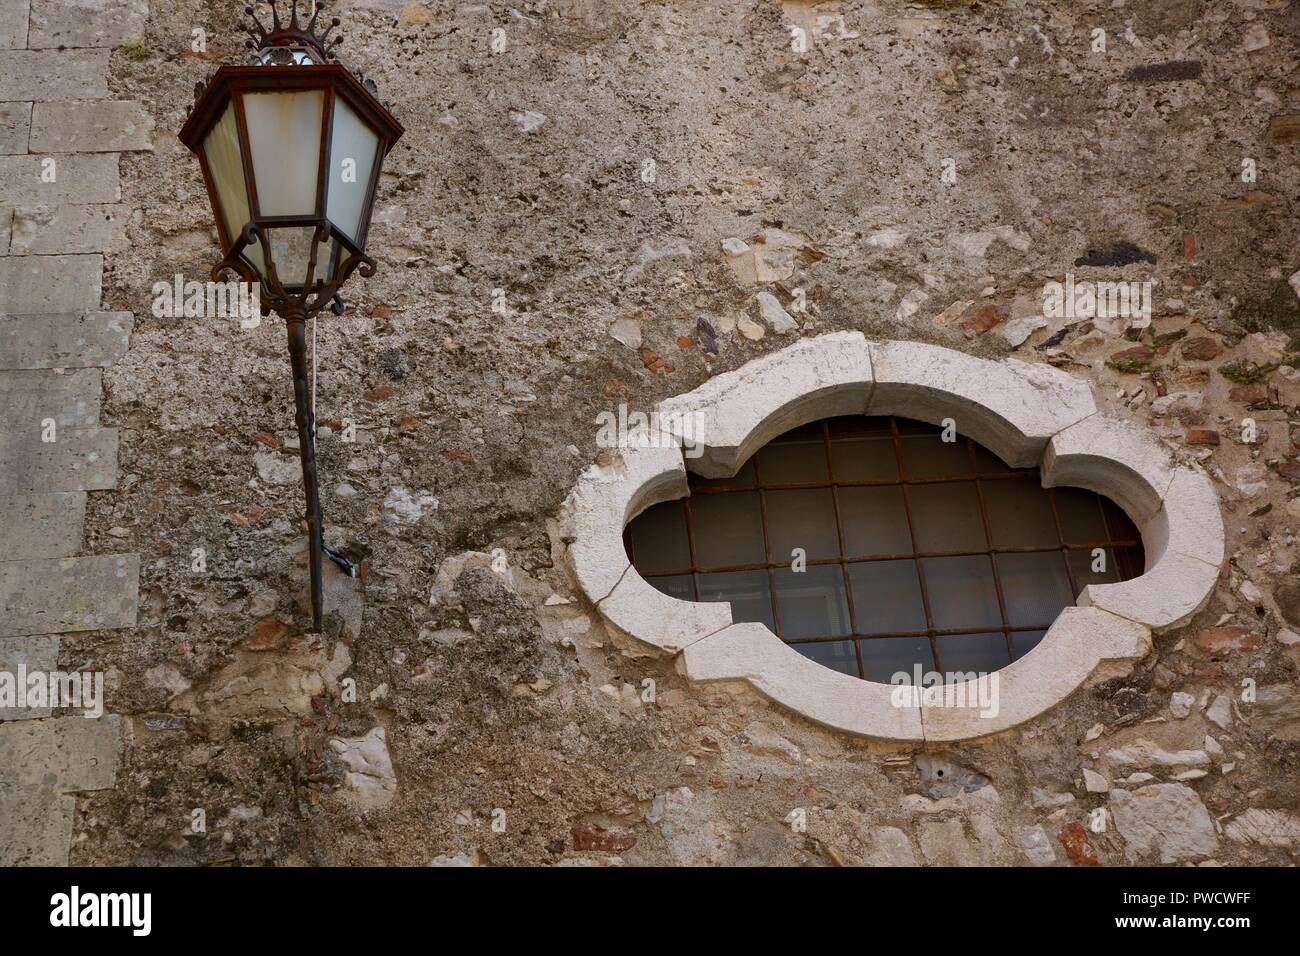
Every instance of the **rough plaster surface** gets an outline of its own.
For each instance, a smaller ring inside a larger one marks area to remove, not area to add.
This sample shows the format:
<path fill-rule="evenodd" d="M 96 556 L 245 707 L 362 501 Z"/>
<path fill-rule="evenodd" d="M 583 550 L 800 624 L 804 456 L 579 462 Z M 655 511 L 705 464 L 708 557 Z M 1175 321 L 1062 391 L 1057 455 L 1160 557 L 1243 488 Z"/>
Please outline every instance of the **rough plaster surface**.
<path fill-rule="evenodd" d="M 45 191 L 17 182 L 23 201 L 130 205 L 129 249 L 106 250 L 96 310 L 134 315 L 133 324 L 64 317 L 38 327 L 0 318 L 0 336 L 32 354 L 20 368 L 58 366 L 72 334 L 108 358 L 101 423 L 120 430 L 117 487 L 89 494 L 83 552 L 141 554 L 137 627 L 61 639 L 60 658 L 113 672 L 108 708 L 125 724 L 114 787 L 81 794 L 75 843 L 70 796 L 47 791 L 39 824 L 80 863 L 320 862 L 936 863 L 1045 861 L 1040 826 L 1058 863 L 1158 861 L 1160 834 L 1199 816 L 1184 789 L 1215 819 L 1296 804 L 1298 594 L 1283 587 L 1297 564 L 1296 410 L 1300 388 L 1286 345 L 1300 323 L 1295 223 L 1300 157 L 1284 117 L 1297 114 L 1295 3 L 843 3 L 844 28 L 815 33 L 807 55 L 790 51 L 787 23 L 817 16 L 806 4 L 522 2 L 515 10 L 439 0 L 345 0 L 347 54 L 393 103 L 409 132 L 386 163 L 370 245 L 380 271 L 345 290 L 349 312 L 320 322 L 318 402 L 328 539 L 366 562 L 364 605 L 349 657 L 356 702 L 326 688 L 306 716 L 274 705 L 238 715 L 178 713 L 175 700 L 205 702 L 244 657 L 297 658 L 303 618 L 298 489 L 259 478 L 257 452 L 293 459 L 292 399 L 281 325 L 154 317 L 152 283 L 204 278 L 217 254 L 199 169 L 175 141 L 194 84 L 239 50 L 238 4 L 153 0 L 142 26 L 134 2 L 105 29 L 44 13 L 38 37 L 139 30 L 140 58 L 115 49 L 24 51 L 14 25 L 0 25 L 0 102 L 134 100 L 154 119 L 153 150 L 79 161 L 85 180 Z M 990 781 L 970 794 L 929 796 L 910 745 L 859 745 L 729 685 L 690 685 L 665 660 L 629 655 L 562 571 L 565 534 L 555 518 L 580 473 L 599 457 L 593 419 L 622 402 L 641 412 L 804 336 L 838 332 L 948 346 L 982 358 L 1009 354 L 1005 325 L 1035 326 L 1045 281 L 1155 279 L 1151 324 L 1047 318 L 1014 351 L 1034 368 L 1057 367 L 1089 382 L 1097 409 L 1153 431 L 1201 469 L 1226 518 L 1218 559 L 1172 529 L 1178 553 L 1225 569 L 1206 608 L 1159 640 L 1142 668 L 1077 691 L 1025 728 L 947 749 L 947 757 Z M 381 725 L 401 789 L 363 821 L 329 741 L 360 739 Z M 1112 775 L 1119 791 L 1176 785 L 1179 795 L 1145 798 L 1118 834 L 1088 836 L 1090 811 L 1118 800 L 1085 788 L 1082 771 L 1131 743 L 1137 727 L 1155 746 Z M 1278 865 L 1295 862 L 1294 847 L 1251 838 L 1197 839 L 1187 858 Z M 427 594 L 448 558 L 502 550 L 515 584 L 480 566 L 462 571 L 444 602 Z M 179 833 L 192 806 L 260 808 L 199 839 Z M 409 524 L 386 519 L 383 505 L 396 487 L 437 500 Z M 1132 69 L 1195 56 L 1201 77 L 1164 83 Z M 781 332 L 765 323 L 756 291 L 771 294 L 799 328 Z M 1145 254 L 1127 265 L 1093 266 L 1122 242 Z M 1255 707 L 1236 698 L 1246 675 L 1271 692 Z M 1230 731 L 1206 715 L 1219 696 L 1231 700 Z M 1196 766 L 1165 766 L 1154 754 L 1203 753 Z M 1094 26 L 1111 36 L 1104 57 L 1087 52 Z M 1166 713 L 1175 692 L 1193 696 L 1186 717 Z M 212 573 L 191 573 L 190 551 L 201 544 Z M 502 836 L 488 827 L 495 806 L 515 821 Z M 507 29 L 508 53 L 490 53 L 489 30 Z M 206 56 L 190 51 L 192 28 L 213 37 Z M 1240 182 L 1243 156 L 1257 159 L 1259 181 Z M 1242 36 L 1262 27 L 1269 45 L 1243 50 Z M 808 810 L 805 834 L 785 822 L 796 805 Z M 1255 444 L 1239 441 L 1245 416 L 1260 429 Z M 15 269 L 11 288 L 45 294 Z M 504 289 L 508 315 L 492 311 L 493 289 Z"/>

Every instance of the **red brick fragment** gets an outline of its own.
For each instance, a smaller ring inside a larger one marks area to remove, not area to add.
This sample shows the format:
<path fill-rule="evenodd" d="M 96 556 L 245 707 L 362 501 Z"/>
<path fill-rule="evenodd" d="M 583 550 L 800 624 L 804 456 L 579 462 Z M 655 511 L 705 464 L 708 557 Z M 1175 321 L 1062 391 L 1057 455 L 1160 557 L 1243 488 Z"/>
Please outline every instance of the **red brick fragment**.
<path fill-rule="evenodd" d="M 1263 635 L 1259 632 L 1243 626 L 1230 625 L 1203 629 L 1194 636 L 1194 643 L 1208 653 L 1219 655 L 1253 651 L 1263 646 Z"/>
<path fill-rule="evenodd" d="M 1222 346 L 1216 339 L 1208 336 L 1202 336 L 1183 341 L 1181 348 L 1181 354 L 1185 360 L 1194 361 L 1210 361 L 1217 357 L 1222 351 Z"/>
<path fill-rule="evenodd" d="M 1089 840 L 1085 829 L 1079 822 L 1070 822 L 1059 833 L 1059 840 L 1070 858 L 1076 865 L 1087 866 L 1095 866 L 1099 865 L 1098 855 Z"/>
<path fill-rule="evenodd" d="M 981 306 L 969 316 L 961 320 L 960 325 L 968 335 L 979 335 L 988 331 L 1009 317 L 1009 309 L 1005 306 L 989 303 Z"/>
<path fill-rule="evenodd" d="M 285 623 L 275 618 L 268 618 L 260 621 L 255 625 L 253 633 L 244 643 L 244 647 L 251 651 L 263 651 L 272 650 L 282 641 L 288 637 L 288 628 Z"/>
<path fill-rule="evenodd" d="M 624 852 L 637 844 L 637 836 L 629 830 L 621 829 L 606 829 L 595 825 L 581 824 L 572 827 L 571 831 L 575 849 L 581 851 Z"/>
<path fill-rule="evenodd" d="M 1268 401 L 1268 388 L 1261 384 L 1251 384 L 1249 385 L 1238 385 L 1231 388 L 1228 396 L 1234 402 L 1252 403 Z"/>

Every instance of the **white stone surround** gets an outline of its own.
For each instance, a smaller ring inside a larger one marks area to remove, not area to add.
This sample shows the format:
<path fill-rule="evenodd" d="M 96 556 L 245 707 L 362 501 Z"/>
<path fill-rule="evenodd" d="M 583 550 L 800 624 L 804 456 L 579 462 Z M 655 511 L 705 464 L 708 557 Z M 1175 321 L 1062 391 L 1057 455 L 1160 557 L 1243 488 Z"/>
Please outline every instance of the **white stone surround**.
<path fill-rule="evenodd" d="M 1052 367 L 1009 360 L 994 362 L 936 346 L 905 342 L 870 342 L 859 332 L 839 332 L 797 342 L 660 404 L 659 415 L 678 436 L 683 414 L 700 418 L 702 455 L 684 458 L 680 447 L 625 447 L 613 453 L 613 461 L 587 469 L 566 501 L 561 521 L 570 568 L 580 588 L 614 628 L 652 652 L 676 657 L 678 669 L 693 681 L 741 681 L 788 709 L 828 728 L 867 738 L 908 742 L 966 740 L 1004 731 L 1037 717 L 1084 684 L 1125 674 L 1150 651 L 1151 635 L 1184 624 L 1208 602 L 1224 560 L 1224 531 L 1216 493 L 1205 474 L 1174 461 L 1169 451 L 1145 430 L 1097 411 L 1088 384 Z M 951 417 L 959 430 L 1017 467 L 1041 466 L 1043 486 L 1074 485 L 1105 495 L 1124 508 L 1141 531 L 1147 557 L 1146 572 L 1128 582 L 1084 587 L 1075 608 L 1064 609 L 1035 650 L 991 676 L 900 706 L 894 687 L 850 677 L 808 660 L 761 624 L 733 624 L 728 603 L 680 601 L 656 590 L 628 563 L 621 531 L 638 514 L 655 503 L 687 496 L 686 467 L 706 477 L 730 477 L 761 446 L 789 429 L 823 418 L 847 414 L 898 415 L 938 424 Z M 995 676 L 999 690 L 997 712 L 970 704 Z"/>

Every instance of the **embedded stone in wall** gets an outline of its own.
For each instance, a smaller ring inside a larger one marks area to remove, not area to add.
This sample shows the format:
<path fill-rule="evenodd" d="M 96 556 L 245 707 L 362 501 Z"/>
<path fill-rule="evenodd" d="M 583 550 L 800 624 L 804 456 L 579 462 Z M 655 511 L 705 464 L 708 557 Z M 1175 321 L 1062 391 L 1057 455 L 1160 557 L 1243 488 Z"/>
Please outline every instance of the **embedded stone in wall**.
<path fill-rule="evenodd" d="M 1300 844 L 1300 817 L 1282 810 L 1255 808 L 1250 808 L 1230 821 L 1225 827 L 1225 835 L 1234 842 L 1271 847 L 1292 847 Z"/>
<path fill-rule="evenodd" d="M 113 252 L 119 252 L 128 248 L 126 230 L 131 211 L 129 206 L 122 204 L 106 205 L 67 205 L 18 209 L 13 214 L 11 242 L 11 254 L 16 256 Z"/>
<path fill-rule="evenodd" d="M 1126 854 L 1130 862 L 1136 863 L 1158 850 L 1160 862 L 1166 864 L 1203 859 L 1213 854 L 1218 848 L 1217 834 L 1208 812 L 1195 791 L 1181 784 L 1172 783 L 1146 786 L 1133 791 L 1118 789 L 1110 791 L 1110 803 L 1116 827 L 1126 844 Z"/>
<path fill-rule="evenodd" d="M 0 156 L 0 204 L 12 207 L 52 206 L 63 203 L 86 204 L 118 203 L 121 199 L 118 153 L 71 153 L 51 155 Z M 33 311 L 6 303 L 5 309 L 19 313 Z M 98 307 L 98 300 L 87 308 Z"/>
<path fill-rule="evenodd" d="M 6 0 L 0 7 L 0 50 L 9 49 L 22 49 L 26 47 L 29 21 L 29 0 Z"/>
<path fill-rule="evenodd" d="M 397 795 L 397 780 L 387 745 L 386 730 L 382 727 L 375 727 L 364 736 L 357 738 L 332 738 L 328 743 L 345 767 L 345 798 L 361 809 L 374 809 L 387 806 Z"/>
<path fill-rule="evenodd" d="M 29 425 L 43 427 L 46 420 L 53 419 L 57 429 L 91 427 L 98 423 L 102 394 L 102 372 L 98 369 L 79 369 L 67 371 L 39 370 L 0 371 L 0 421 L 8 428 L 20 428 Z"/>
<path fill-rule="evenodd" d="M 9 495 L 0 496 L 0 526 L 5 532 L 5 546 L 10 553 L 23 555 L 25 560 L 69 557 L 82 549 L 86 496 L 84 492 L 63 492 L 65 493 Z"/>
<path fill-rule="evenodd" d="M 338 685 L 338 680 L 353 664 L 346 644 L 337 643 L 330 654 L 318 642 L 287 655 L 264 651 L 240 651 L 235 661 L 219 670 L 200 686 L 186 691 L 172 701 L 172 710 L 220 719 L 273 720 L 312 713 L 312 698 Z"/>
<path fill-rule="evenodd" d="M 75 797 L 58 792 L 53 786 L 41 784 L 19 787 L 0 781 L 0 866 L 67 866 L 76 805 Z"/>
<path fill-rule="evenodd" d="M 30 120 L 32 111 L 32 103 L 0 103 L 0 155 L 25 154 L 28 150 Z"/>
<path fill-rule="evenodd" d="M 20 695 L 27 688 L 18 678 L 20 670 L 29 675 L 33 672 L 48 673 L 56 669 L 59 646 L 59 637 L 43 635 L 37 636 L 0 638 L 0 673 L 15 675 L 15 689 Z M 22 704 L 12 707 L 6 706 L 0 707 L 0 720 L 15 720 L 48 717 L 52 711 L 50 706 L 26 707 L 26 698 L 22 698 Z M 4 516 L 0 512 L 0 523 Z"/>
<path fill-rule="evenodd" d="M 20 430 L 0 432 L 0 459 L 13 464 L 0 471 L 0 495 L 47 492 L 101 490 L 115 487 L 117 479 L 118 430 L 99 427 L 57 429 L 55 442 L 41 441 L 45 428 L 39 420 Z"/>
<path fill-rule="evenodd" d="M 33 153 L 100 152 L 152 150 L 153 119 L 140 103 L 131 101 L 92 102 L 56 102 L 35 104 L 31 117 L 31 135 L 29 151 Z"/>
<path fill-rule="evenodd" d="M 961 819 L 957 818 L 923 820 L 919 830 L 922 853 L 929 864 L 936 866 L 979 866 L 978 852 L 965 833 Z"/>
<path fill-rule="evenodd" d="M 135 555 L 95 555 L 53 560 L 0 562 L 0 637 L 34 634 L 54 634 L 135 626 L 138 596 L 139 557 Z"/>
<path fill-rule="evenodd" d="M 106 98 L 108 94 L 106 79 L 110 53 L 106 50 L 34 51 L 16 50 L 9 52 L 0 51 L 0 102 L 47 101 Z"/>
<path fill-rule="evenodd" d="M 910 840 L 904 831 L 896 827 L 881 826 L 871 829 L 871 846 L 866 858 L 867 865 L 882 867 L 913 867 L 918 865 Z"/>
<path fill-rule="evenodd" d="M 1265 686 L 1258 688 L 1255 701 L 1246 713 L 1252 727 L 1259 730 L 1280 741 L 1300 741 L 1300 696 L 1296 692 L 1296 685 L 1283 683 Z"/>
<path fill-rule="evenodd" d="M 1056 856 L 1051 844 L 1050 840 L 1042 827 L 1038 825 L 1018 827 L 1015 832 L 1016 844 L 1034 866 L 1044 866 L 1053 865 L 1056 861 Z"/>
<path fill-rule="evenodd" d="M 133 314 L 124 312 L 93 312 L 36 316 L 0 315 L 0 367 L 7 369 L 68 368 L 112 366 L 125 354 L 134 320 Z"/>
<path fill-rule="evenodd" d="M 85 312 L 99 307 L 102 289 L 102 256 L 14 256 L 0 259 L 0 302 L 9 313 L 14 315 Z M 4 170 L 0 167 L 0 183 L 3 183 Z"/>
<path fill-rule="evenodd" d="M 120 717 L 111 713 L 98 718 L 71 716 L 39 720 L 9 721 L 0 724 L 0 766 L 6 769 L 5 784 L 23 787 L 47 785 L 51 780 L 58 793 L 103 789 L 112 786 L 117 766 L 120 729 Z"/>
<path fill-rule="evenodd" d="M 113 47 L 127 40 L 142 37 L 149 12 L 148 0 L 31 0 L 30 24 L 28 42 L 29 49 Z"/>

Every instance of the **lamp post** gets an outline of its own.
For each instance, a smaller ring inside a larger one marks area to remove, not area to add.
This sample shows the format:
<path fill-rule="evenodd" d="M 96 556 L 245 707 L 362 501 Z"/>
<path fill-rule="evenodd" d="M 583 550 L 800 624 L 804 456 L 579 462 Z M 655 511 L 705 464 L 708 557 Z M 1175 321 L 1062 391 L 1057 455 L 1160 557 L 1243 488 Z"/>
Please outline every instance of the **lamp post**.
<path fill-rule="evenodd" d="M 322 33 L 315 32 L 319 8 L 303 26 L 294 0 L 288 22 L 283 22 L 275 0 L 266 0 L 273 16 L 270 29 L 261 24 L 251 5 L 244 9 L 252 25 L 244 27 L 256 52 L 249 65 L 223 65 L 206 85 L 199 84 L 193 109 L 178 137 L 199 157 L 224 256 L 211 270 L 214 282 L 228 269 L 259 288 L 263 313 L 275 312 L 286 320 L 308 525 L 313 626 L 318 633 L 322 625 L 322 554 L 354 574 L 352 562 L 324 547 L 314 445 L 315 426 L 306 347 L 305 322 L 328 306 L 338 315 L 344 310 L 338 290 L 354 271 L 368 278 L 377 265 L 364 251 L 383 159 L 404 129 L 375 95 L 375 88 L 333 60 L 342 36 L 328 37 L 340 21 L 334 17 Z"/>

